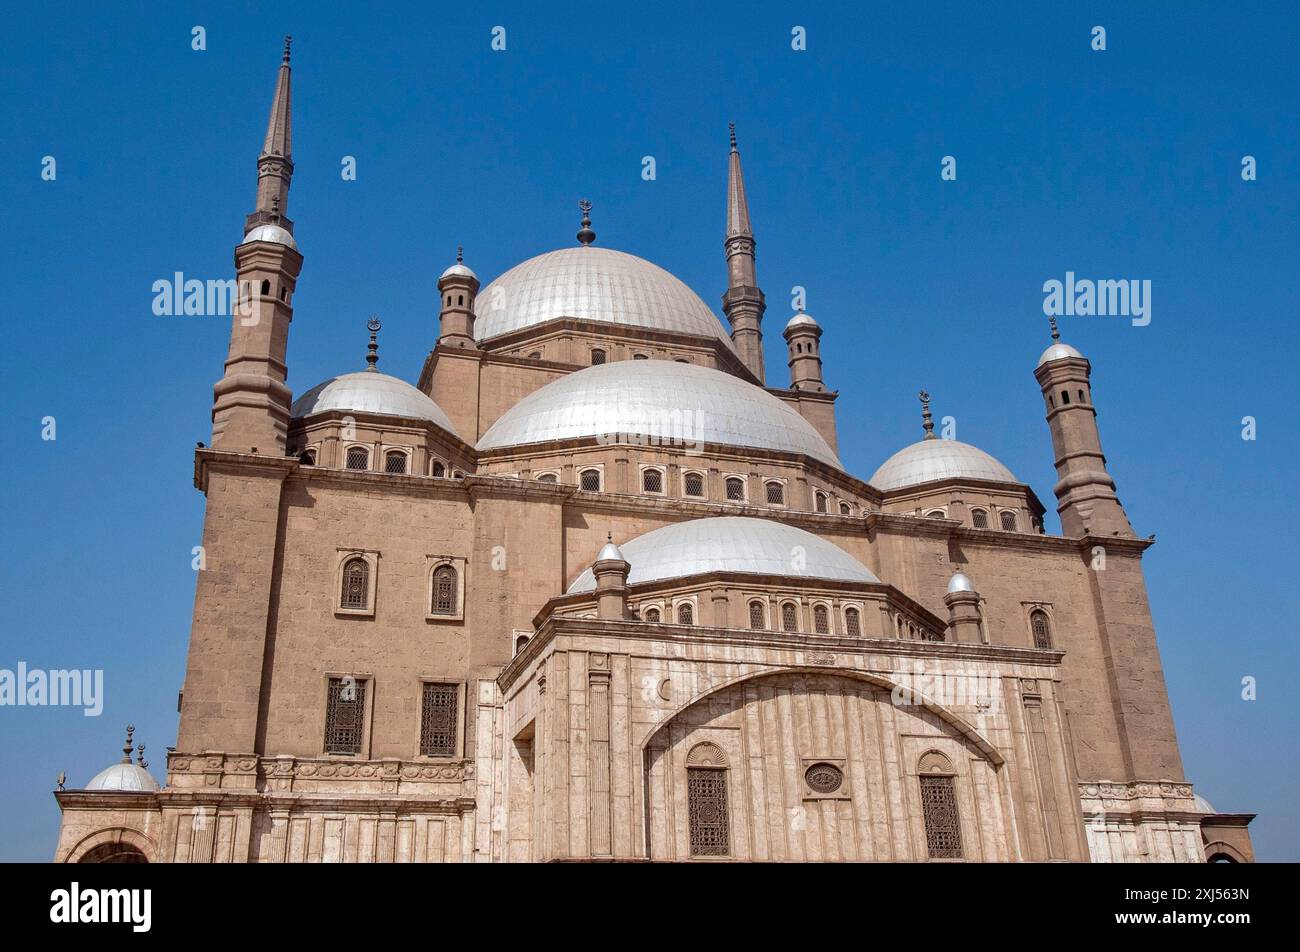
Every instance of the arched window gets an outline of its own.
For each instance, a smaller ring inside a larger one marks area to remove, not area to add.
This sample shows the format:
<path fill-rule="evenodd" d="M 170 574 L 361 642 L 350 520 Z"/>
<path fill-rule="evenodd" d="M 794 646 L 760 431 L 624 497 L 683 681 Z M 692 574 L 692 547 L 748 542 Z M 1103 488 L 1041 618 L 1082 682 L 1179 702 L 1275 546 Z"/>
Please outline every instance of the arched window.
<path fill-rule="evenodd" d="M 369 604 L 369 583 L 370 569 L 365 559 L 361 557 L 353 557 L 345 563 L 343 571 L 340 608 L 365 610 Z"/>
<path fill-rule="evenodd" d="M 677 618 L 677 624 L 682 625 L 694 625 L 693 614 L 693 605 L 688 602 L 683 602 L 677 606 L 676 610 Z"/>
<path fill-rule="evenodd" d="M 839 508 L 840 516 L 852 516 L 852 508 L 850 504 L 845 502 L 841 502 Z"/>
<path fill-rule="evenodd" d="M 599 492 L 601 488 L 601 475 L 599 470 L 595 469 L 585 469 L 579 474 L 580 484 L 580 488 L 585 491 L 595 492 Z"/>
<path fill-rule="evenodd" d="M 988 528 L 988 515 L 986 511 L 982 509 L 973 509 L 971 513 L 973 526 L 977 528 Z"/>
<path fill-rule="evenodd" d="M 861 616 L 859 610 L 853 607 L 850 607 L 845 610 L 845 630 L 848 635 L 855 636 L 861 636 Z"/>
<path fill-rule="evenodd" d="M 644 619 L 646 622 L 656 624 L 660 622 L 661 618 L 660 610 L 656 607 L 652 607 L 645 610 Z"/>
<path fill-rule="evenodd" d="M 515 654 L 521 653 L 526 647 L 530 639 L 528 635 L 521 635 L 516 638 L 515 645 Z"/>
<path fill-rule="evenodd" d="M 1000 520 L 1001 528 L 1005 531 L 1016 531 L 1017 525 L 1016 513 L 1013 511 L 1005 510 L 1000 513 Z"/>
<path fill-rule="evenodd" d="M 764 604 L 759 600 L 754 600 L 749 603 L 748 609 L 749 617 L 749 627 L 754 630 L 762 630 L 766 629 Z"/>
<path fill-rule="evenodd" d="M 921 803 L 929 858 L 940 859 L 962 858 L 963 854 L 960 821 L 954 786 L 954 774 L 950 761 L 937 751 L 929 751 L 921 757 L 918 767 Z"/>
<path fill-rule="evenodd" d="M 898 639 L 903 639 L 905 635 L 904 621 L 901 616 L 896 616 L 896 634 Z"/>
<path fill-rule="evenodd" d="M 528 354 L 529 359 L 537 360 L 542 358 L 542 351 L 535 351 Z"/>
<path fill-rule="evenodd" d="M 655 469 L 647 469 L 642 472 L 643 491 L 647 493 L 659 494 L 663 494 L 663 475 L 662 471 Z"/>
<path fill-rule="evenodd" d="M 440 478 L 445 477 L 446 473 L 446 468 L 443 462 L 434 459 L 431 469 L 431 475 Z"/>
<path fill-rule="evenodd" d="M 460 470 L 453 470 L 453 477 L 457 479 L 462 479 L 465 477 L 465 473 Z"/>
<path fill-rule="evenodd" d="M 602 349 L 593 349 L 591 352 L 591 357 L 590 361 L 591 365 L 598 365 L 605 364 L 607 357 L 606 352 Z"/>
<path fill-rule="evenodd" d="M 1068 390 L 1063 389 L 1061 392 L 1062 402 L 1064 406 L 1070 404 L 1070 396 Z"/>
<path fill-rule="evenodd" d="M 691 497 L 702 497 L 705 495 L 704 488 L 704 478 L 703 474 L 696 472 L 687 472 L 684 477 L 684 495 Z"/>
<path fill-rule="evenodd" d="M 457 613 L 457 572 L 452 566 L 443 564 L 434 569 L 432 580 L 432 596 L 430 613 L 436 615 L 452 615 Z"/>
<path fill-rule="evenodd" d="M 649 359 L 648 355 L 642 354 L 634 354 L 633 359 L 636 360 L 645 360 Z"/>
<path fill-rule="evenodd" d="M 346 455 L 346 468 L 350 470 L 367 470 L 369 467 L 369 451 L 364 447 L 354 446 L 348 448 Z"/>
<path fill-rule="evenodd" d="M 1035 648 L 1050 649 L 1052 644 L 1049 621 L 1046 612 L 1040 609 L 1034 609 L 1030 615 L 1031 625 Z"/>
<path fill-rule="evenodd" d="M 829 611 L 825 605 L 818 604 L 813 607 L 814 630 L 817 634 L 830 634 Z"/>
<path fill-rule="evenodd" d="M 925 517 L 931 519 L 943 519 L 947 517 L 943 509 L 937 509 L 925 513 Z"/>
<path fill-rule="evenodd" d="M 457 306 L 463 306 L 464 302 L 464 295 L 460 293 L 457 297 Z"/>
<path fill-rule="evenodd" d="M 745 498 L 745 487 L 744 480 L 739 477 L 728 477 L 725 482 L 726 496 L 729 501 L 739 501 L 743 502 Z"/>
<path fill-rule="evenodd" d="M 558 476 L 554 473 L 543 473 L 536 477 L 537 481 L 547 483 L 551 483 L 553 484 L 558 482 Z"/>
<path fill-rule="evenodd" d="M 703 742 L 692 748 L 687 757 L 687 791 L 690 850 L 692 856 L 725 856 L 730 853 L 727 787 L 727 764 L 725 754 L 715 743 Z"/>
<path fill-rule="evenodd" d="M 390 474 L 407 474 L 407 456 L 404 452 L 397 450 L 389 450 L 385 456 L 385 473 Z"/>
<path fill-rule="evenodd" d="M 815 510 L 819 513 L 827 513 L 827 502 L 828 498 L 825 493 L 818 491 L 815 495 Z"/>
<path fill-rule="evenodd" d="M 776 505 L 784 505 L 784 485 L 776 480 L 765 483 L 767 504 Z"/>
<path fill-rule="evenodd" d="M 261 295 L 265 296 L 270 294 L 271 289 L 270 280 L 262 280 L 260 290 Z"/>
<path fill-rule="evenodd" d="M 788 632 L 794 632 L 798 630 L 797 617 L 797 608 L 794 602 L 784 602 L 781 607 L 782 630 Z"/>
<path fill-rule="evenodd" d="M 316 466 L 316 451 L 313 449 L 306 449 L 299 456 L 299 462 L 303 465 L 312 466 Z"/>

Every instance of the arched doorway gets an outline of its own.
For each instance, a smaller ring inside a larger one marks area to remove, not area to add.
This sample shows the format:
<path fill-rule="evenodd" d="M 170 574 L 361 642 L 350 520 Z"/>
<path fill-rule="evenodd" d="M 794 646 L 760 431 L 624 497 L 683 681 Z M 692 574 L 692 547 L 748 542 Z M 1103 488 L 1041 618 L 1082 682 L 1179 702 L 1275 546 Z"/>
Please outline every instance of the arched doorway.
<path fill-rule="evenodd" d="M 120 842 L 108 842 L 99 845 L 89 850 L 79 859 L 77 863 L 147 863 L 148 859 L 140 849 L 128 843 Z"/>

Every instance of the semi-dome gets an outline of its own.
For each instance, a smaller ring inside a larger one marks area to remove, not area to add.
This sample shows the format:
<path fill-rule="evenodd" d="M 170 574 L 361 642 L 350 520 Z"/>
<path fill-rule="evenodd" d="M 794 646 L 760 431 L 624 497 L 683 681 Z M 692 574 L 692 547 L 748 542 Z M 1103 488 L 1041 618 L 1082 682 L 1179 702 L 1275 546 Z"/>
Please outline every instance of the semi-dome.
<path fill-rule="evenodd" d="M 1082 358 L 1083 354 L 1071 345 L 1058 341 L 1054 341 L 1042 354 L 1036 366 L 1038 367 L 1055 360 L 1067 358 Z"/>
<path fill-rule="evenodd" d="M 342 375 L 328 379 L 304 393 L 292 405 L 291 416 L 296 419 L 327 411 L 358 412 L 424 420 L 434 423 L 452 435 L 457 435 L 454 427 L 445 413 L 431 398 L 405 381 L 374 371 L 367 370 Z"/>
<path fill-rule="evenodd" d="M 509 269 L 480 291 L 476 298 L 475 336 L 479 341 L 563 317 L 715 338 L 734 350 L 730 335 L 707 305 L 687 285 L 659 266 L 628 253 L 588 245 L 561 249 L 539 255 Z"/>
<path fill-rule="evenodd" d="M 599 437 L 614 441 L 651 438 L 678 444 L 708 443 L 803 454 L 842 469 L 835 452 L 803 416 L 763 389 L 722 371 L 673 361 L 648 360 L 615 362 L 586 368 L 558 379 L 522 399 L 493 424 L 477 443 L 480 451 L 559 440 Z"/>
<path fill-rule="evenodd" d="M 85 790 L 112 791 L 157 791 L 161 786 L 148 770 L 134 763 L 117 763 L 98 773 L 86 786 Z"/>
<path fill-rule="evenodd" d="M 628 584 L 633 585 L 714 572 L 728 572 L 876 584 L 880 580 L 856 558 L 832 543 L 805 530 L 766 519 L 743 517 L 712 517 L 668 525 L 629 540 L 621 546 L 622 557 L 630 564 Z M 568 587 L 569 594 L 595 590 L 594 575 L 589 567 Z"/>
<path fill-rule="evenodd" d="M 246 244 L 258 241 L 263 241 L 282 244 L 297 250 L 296 241 L 290 232 L 278 225 L 272 224 L 262 224 L 252 229 L 239 244 Z"/>
<path fill-rule="evenodd" d="M 1009 469 L 989 454 L 971 445 L 950 439 L 924 439 L 897 452 L 878 468 L 869 481 L 877 489 L 887 491 L 938 480 L 960 477 L 1003 482 L 1019 482 Z"/>

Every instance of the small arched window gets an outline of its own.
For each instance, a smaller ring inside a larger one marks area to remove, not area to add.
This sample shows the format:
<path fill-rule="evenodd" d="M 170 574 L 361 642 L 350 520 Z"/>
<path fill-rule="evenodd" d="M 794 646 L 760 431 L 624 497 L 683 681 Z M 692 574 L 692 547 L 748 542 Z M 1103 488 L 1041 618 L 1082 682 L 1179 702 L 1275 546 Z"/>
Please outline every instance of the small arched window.
<path fill-rule="evenodd" d="M 521 635 L 516 638 L 515 645 L 515 653 L 516 655 L 522 652 L 526 647 L 530 639 L 528 635 Z"/>
<path fill-rule="evenodd" d="M 440 461 L 434 460 L 431 467 L 431 475 L 435 477 L 445 477 L 446 473 L 446 466 Z"/>
<path fill-rule="evenodd" d="M 815 510 L 819 513 L 826 513 L 828 498 L 826 494 L 820 491 L 815 494 Z"/>
<path fill-rule="evenodd" d="M 303 465 L 312 466 L 316 466 L 316 451 L 313 449 L 306 449 L 299 456 L 299 462 Z"/>
<path fill-rule="evenodd" d="M 797 617 L 797 608 L 794 602 L 784 602 L 781 607 L 782 630 L 788 632 L 794 632 L 798 630 Z"/>
<path fill-rule="evenodd" d="M 726 496 L 729 501 L 739 501 L 743 502 L 745 498 L 745 487 L 744 480 L 739 477 L 728 477 L 725 482 Z"/>
<path fill-rule="evenodd" d="M 593 349 L 591 352 L 591 365 L 600 365 L 606 363 L 607 356 L 605 350 L 601 349 Z"/>
<path fill-rule="evenodd" d="M 449 615 L 456 614 L 457 600 L 457 572 L 451 565 L 440 565 L 433 571 L 432 586 L 431 614 L 440 615 Z"/>
<path fill-rule="evenodd" d="M 830 634 L 829 613 L 829 609 L 824 605 L 818 604 L 813 607 L 814 630 L 817 634 Z"/>
<path fill-rule="evenodd" d="M 840 515 L 843 516 L 852 516 L 852 507 L 847 502 L 841 502 L 839 507 Z"/>
<path fill-rule="evenodd" d="M 784 484 L 776 481 L 771 481 L 765 484 L 767 503 L 773 505 L 784 505 Z"/>
<path fill-rule="evenodd" d="M 462 479 L 465 477 L 465 473 L 460 470 L 453 470 L 453 477 L 457 479 Z"/>
<path fill-rule="evenodd" d="M 648 356 L 644 354 L 634 354 L 633 359 L 636 360 L 647 360 Z"/>
<path fill-rule="evenodd" d="M 684 495 L 691 497 L 704 497 L 704 477 L 701 473 L 695 472 L 687 472 L 684 478 Z"/>
<path fill-rule="evenodd" d="M 749 624 L 750 629 L 757 630 L 766 630 L 765 613 L 763 602 L 759 600 L 753 600 L 748 604 Z"/>
<path fill-rule="evenodd" d="M 1005 510 L 1000 513 L 1000 522 L 1002 530 L 1007 531 L 1016 531 L 1017 527 L 1017 521 L 1015 512 L 1009 510 Z"/>
<path fill-rule="evenodd" d="M 348 448 L 346 456 L 346 468 L 350 470 L 367 470 L 369 467 L 369 451 L 364 447 L 354 446 Z"/>
<path fill-rule="evenodd" d="M 1034 642 L 1034 647 L 1042 649 L 1051 649 L 1052 643 L 1049 621 L 1046 612 L 1040 609 L 1036 609 L 1031 612 L 1030 619 Z"/>
<path fill-rule="evenodd" d="M 579 474 L 580 486 L 581 490 L 593 492 L 599 492 L 601 488 L 601 474 L 599 470 L 595 469 L 585 469 Z"/>
<path fill-rule="evenodd" d="M 1077 391 L 1078 401 L 1081 404 L 1085 402 L 1084 391 L 1081 389 Z"/>
<path fill-rule="evenodd" d="M 642 472 L 643 491 L 647 493 L 659 494 L 663 494 L 663 475 L 662 471 L 655 469 L 647 469 Z"/>
<path fill-rule="evenodd" d="M 389 450 L 385 456 L 385 473 L 390 474 L 407 474 L 407 456 L 404 452 L 397 450 Z"/>
<path fill-rule="evenodd" d="M 536 360 L 542 358 L 542 351 L 535 351 L 528 354 L 528 358 Z"/>
<path fill-rule="evenodd" d="M 280 298 L 281 302 L 287 302 L 287 287 L 282 287 L 280 293 Z"/>
<path fill-rule="evenodd" d="M 644 620 L 649 623 L 659 623 L 661 619 L 661 615 L 660 610 L 656 607 L 652 607 L 645 610 L 644 616 Z"/>
<path fill-rule="evenodd" d="M 848 635 L 855 636 L 861 636 L 861 616 L 858 609 L 854 607 L 850 607 L 845 610 L 845 630 Z"/>
<path fill-rule="evenodd" d="M 929 519 L 943 519 L 947 517 L 943 509 L 939 509 L 926 512 L 925 517 Z"/>
<path fill-rule="evenodd" d="M 551 483 L 553 484 L 558 482 L 558 476 L 554 473 L 543 473 L 536 477 L 537 481 L 547 483 Z"/>
<path fill-rule="evenodd" d="M 678 625 L 694 625 L 693 612 L 693 605 L 688 602 L 683 602 L 677 606 L 676 611 Z"/>
<path fill-rule="evenodd" d="M 260 291 L 261 295 L 265 296 L 270 294 L 271 286 L 269 280 L 264 280 L 261 282 Z"/>
<path fill-rule="evenodd" d="M 463 306 L 464 302 L 464 295 L 460 293 L 457 297 L 457 306 Z"/>
<path fill-rule="evenodd" d="M 367 609 L 369 602 L 369 566 L 364 558 L 358 556 L 350 559 L 344 564 L 340 607 L 344 609 Z"/>
<path fill-rule="evenodd" d="M 1064 406 L 1070 404 L 1070 395 L 1068 390 L 1062 390 L 1061 392 L 1062 402 Z"/>
<path fill-rule="evenodd" d="M 896 616 L 896 635 L 898 639 L 903 639 L 905 634 L 904 623 L 901 616 Z"/>
<path fill-rule="evenodd" d="M 988 515 L 986 511 L 982 509 L 973 509 L 971 513 L 973 526 L 977 528 L 988 528 Z"/>

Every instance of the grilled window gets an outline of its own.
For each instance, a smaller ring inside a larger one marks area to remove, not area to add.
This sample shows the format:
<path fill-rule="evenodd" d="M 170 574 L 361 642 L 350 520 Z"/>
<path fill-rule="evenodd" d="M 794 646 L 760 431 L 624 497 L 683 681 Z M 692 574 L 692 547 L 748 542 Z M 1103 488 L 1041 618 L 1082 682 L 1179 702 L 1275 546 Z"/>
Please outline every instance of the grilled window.
<path fill-rule="evenodd" d="M 601 475 L 599 470 L 593 469 L 587 469 L 580 472 L 580 488 L 585 491 L 598 492 L 601 487 Z"/>
<path fill-rule="evenodd" d="M 648 469 L 642 472 L 643 488 L 643 492 L 659 494 L 663 492 L 663 474 L 660 470 Z"/>
<path fill-rule="evenodd" d="M 368 607 L 369 599 L 369 582 L 370 568 L 364 558 L 356 557 L 344 563 L 340 607 L 346 609 L 364 609 Z"/>
<path fill-rule="evenodd" d="M 431 475 L 435 477 L 445 477 L 446 473 L 446 466 L 440 461 L 435 460 L 432 465 L 431 471 Z"/>
<path fill-rule="evenodd" d="M 793 632 L 798 630 L 797 625 L 797 610 L 794 603 L 788 602 L 781 605 L 782 630 L 788 632 Z"/>
<path fill-rule="evenodd" d="M 839 507 L 840 515 L 845 516 L 852 516 L 852 509 L 850 504 L 842 502 Z"/>
<path fill-rule="evenodd" d="M 853 636 L 861 636 L 861 618 L 859 610 L 855 608 L 848 608 L 845 612 L 845 629 L 847 634 Z"/>
<path fill-rule="evenodd" d="M 1034 610 L 1030 615 L 1035 648 L 1050 649 L 1052 645 L 1048 616 L 1043 610 Z"/>
<path fill-rule="evenodd" d="M 645 613 L 644 620 L 650 623 L 659 623 L 661 619 L 661 614 L 659 609 L 653 607 L 646 610 Z"/>
<path fill-rule="evenodd" d="M 920 776 L 920 789 L 929 858 L 961 858 L 963 854 L 959 818 L 952 776 Z"/>
<path fill-rule="evenodd" d="M 547 483 L 557 483 L 558 479 L 557 475 L 553 473 L 545 473 L 536 477 L 537 481 Z"/>
<path fill-rule="evenodd" d="M 687 767 L 688 801 L 688 815 L 691 856 L 724 856 L 729 854 L 729 820 L 725 769 L 698 767 Z"/>
<path fill-rule="evenodd" d="M 972 512 L 972 523 L 975 528 L 988 528 L 988 520 L 987 511 L 980 509 L 974 509 Z"/>
<path fill-rule="evenodd" d="M 348 448 L 346 456 L 346 468 L 350 470 L 366 470 L 369 466 L 369 454 L 367 448 L 355 446 Z"/>
<path fill-rule="evenodd" d="M 681 603 L 676 609 L 678 625 L 694 625 L 693 614 L 693 605 L 690 603 Z"/>
<path fill-rule="evenodd" d="M 684 480 L 684 492 L 686 496 L 697 497 L 704 497 L 704 478 L 702 474 L 691 472 L 686 474 Z"/>
<path fill-rule="evenodd" d="M 757 600 L 749 602 L 749 625 L 751 629 L 758 630 L 762 630 L 766 628 L 764 607 L 762 602 Z"/>
<path fill-rule="evenodd" d="M 591 365 L 600 365 L 606 363 L 606 352 L 602 349 L 593 349 L 591 352 Z"/>
<path fill-rule="evenodd" d="M 313 449 L 309 449 L 302 452 L 299 457 L 299 460 L 302 465 L 315 466 L 316 464 L 316 451 Z"/>
<path fill-rule="evenodd" d="M 420 755 L 435 757 L 454 757 L 456 753 L 456 741 L 458 714 L 458 685 L 451 683 L 424 683 L 423 688 L 421 718 Z"/>
<path fill-rule="evenodd" d="M 328 682 L 324 745 L 325 752 L 329 754 L 346 754 L 355 755 L 361 753 L 364 720 L 366 681 L 349 677 L 331 678 Z"/>
<path fill-rule="evenodd" d="M 1000 515 L 1001 528 L 1006 531 L 1016 531 L 1017 525 L 1016 514 L 1012 511 L 1003 511 Z"/>
<path fill-rule="evenodd" d="M 830 634 L 829 616 L 829 612 L 826 605 L 814 605 L 813 611 L 814 627 L 816 633 L 821 634 Z"/>
<path fill-rule="evenodd" d="M 725 483 L 726 496 L 729 501 L 744 501 L 745 495 L 744 481 L 738 477 L 728 477 Z"/>
<path fill-rule="evenodd" d="M 385 457 L 385 473 L 392 474 L 407 474 L 407 455 L 403 452 L 394 450 L 387 453 Z"/>
<path fill-rule="evenodd" d="M 784 505 L 784 484 L 774 481 L 766 483 L 766 499 L 769 504 L 778 505 Z"/>
<path fill-rule="evenodd" d="M 432 584 L 432 592 L 431 613 L 438 615 L 450 615 L 456 613 L 457 597 L 457 572 L 451 565 L 442 565 L 434 570 Z"/>
<path fill-rule="evenodd" d="M 815 496 L 815 508 L 818 513 L 827 513 L 827 494 L 818 491 Z"/>

